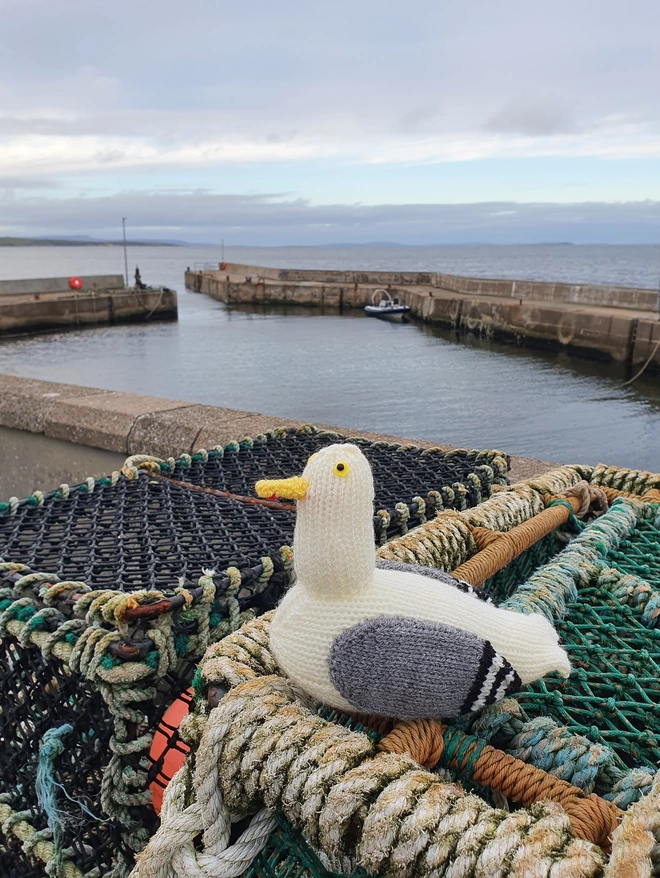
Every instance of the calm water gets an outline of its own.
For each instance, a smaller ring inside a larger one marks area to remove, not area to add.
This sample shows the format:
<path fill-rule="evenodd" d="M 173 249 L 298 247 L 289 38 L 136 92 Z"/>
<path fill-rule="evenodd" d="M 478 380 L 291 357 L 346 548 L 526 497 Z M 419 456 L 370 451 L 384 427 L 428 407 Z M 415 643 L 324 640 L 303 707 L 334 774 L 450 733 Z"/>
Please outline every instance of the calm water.
<path fill-rule="evenodd" d="M 179 321 L 49 334 L 0 343 L 0 372 L 174 398 L 475 447 L 499 447 L 511 453 L 557 461 L 599 462 L 660 470 L 660 379 L 645 377 L 626 389 L 618 368 L 559 355 L 543 354 L 468 338 L 458 343 L 451 333 L 433 332 L 415 325 L 395 326 L 361 317 L 249 313 L 227 310 L 219 303 L 182 289 L 185 266 L 219 260 L 217 248 L 133 248 L 128 257 L 132 272 L 137 261 L 145 282 L 163 283 L 179 290 Z M 660 270 L 660 247 L 548 247 L 227 248 L 225 259 L 274 266 L 436 270 L 474 275 L 611 283 L 655 287 Z M 123 272 L 123 254 L 118 248 L 0 248 L 0 278 Z"/>

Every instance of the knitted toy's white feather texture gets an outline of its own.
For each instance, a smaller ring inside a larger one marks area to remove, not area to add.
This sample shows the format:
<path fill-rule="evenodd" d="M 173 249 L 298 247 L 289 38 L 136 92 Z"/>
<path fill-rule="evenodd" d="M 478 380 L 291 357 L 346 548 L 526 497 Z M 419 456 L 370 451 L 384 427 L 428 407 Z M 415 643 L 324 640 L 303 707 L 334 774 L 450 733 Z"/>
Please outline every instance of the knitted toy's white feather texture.
<path fill-rule="evenodd" d="M 568 657 L 559 644 L 557 632 L 545 617 L 500 609 L 450 585 L 415 573 L 376 568 L 373 526 L 373 479 L 369 463 L 357 447 L 345 444 L 326 447 L 310 458 L 302 477 L 307 484 L 305 496 L 299 499 L 294 540 L 294 564 L 296 581 L 277 609 L 270 627 L 270 644 L 279 665 L 296 685 L 327 705 L 350 712 L 356 707 L 337 691 L 329 676 L 329 654 L 338 635 L 375 617 L 397 617 L 443 623 L 471 632 L 486 641 L 509 662 L 525 684 L 555 670 L 567 677 L 570 672 Z M 282 486 L 278 496 L 286 496 L 287 480 L 266 484 Z M 369 672 L 379 675 L 379 667 L 372 667 Z"/>

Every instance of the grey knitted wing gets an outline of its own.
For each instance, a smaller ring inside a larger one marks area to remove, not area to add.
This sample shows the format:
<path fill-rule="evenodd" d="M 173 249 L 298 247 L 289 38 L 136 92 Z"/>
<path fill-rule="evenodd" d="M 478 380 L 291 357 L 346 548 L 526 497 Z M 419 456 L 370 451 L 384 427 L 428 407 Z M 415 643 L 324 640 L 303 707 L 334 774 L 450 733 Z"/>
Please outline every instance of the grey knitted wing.
<path fill-rule="evenodd" d="M 424 718 L 450 718 L 477 710 L 519 689 L 522 682 L 507 660 L 495 652 L 491 644 L 472 633 L 443 623 L 405 618 L 376 617 L 344 631 L 333 642 L 329 656 L 329 676 L 334 687 L 358 712 L 405 719 Z"/>

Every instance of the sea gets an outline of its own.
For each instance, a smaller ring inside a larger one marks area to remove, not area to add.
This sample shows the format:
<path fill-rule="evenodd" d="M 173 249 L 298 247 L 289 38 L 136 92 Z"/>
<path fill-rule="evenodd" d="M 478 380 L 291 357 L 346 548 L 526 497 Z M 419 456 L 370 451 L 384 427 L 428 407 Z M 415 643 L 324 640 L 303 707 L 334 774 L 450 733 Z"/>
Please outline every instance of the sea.
<path fill-rule="evenodd" d="M 645 374 L 627 387 L 624 367 L 556 353 L 537 351 L 430 328 L 420 324 L 393 325 L 354 314 L 293 313 L 274 310 L 236 310 L 184 288 L 184 271 L 224 260 L 273 267 L 435 271 L 475 276 L 622 285 L 657 289 L 660 282 L 660 246 L 339 246 L 327 247 L 248 247 L 128 246 L 129 276 L 138 265 L 144 282 L 178 290 L 179 320 L 46 333 L 0 341 L 0 372 L 239 409 L 474 448 L 493 449 L 552 462 L 604 463 L 660 471 L 660 377 Z M 124 253 L 118 246 L 0 247 L 0 279 L 124 273 Z"/>

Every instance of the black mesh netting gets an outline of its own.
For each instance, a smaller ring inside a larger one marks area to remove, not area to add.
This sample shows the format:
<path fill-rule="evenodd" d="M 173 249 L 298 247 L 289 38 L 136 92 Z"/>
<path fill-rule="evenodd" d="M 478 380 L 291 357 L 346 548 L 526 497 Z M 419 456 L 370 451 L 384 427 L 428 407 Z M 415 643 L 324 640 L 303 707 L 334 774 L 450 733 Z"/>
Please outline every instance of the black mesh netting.
<path fill-rule="evenodd" d="M 66 747 L 57 762 L 56 781 L 62 784 L 69 795 L 83 803 L 94 815 L 101 817 L 100 788 L 112 728 L 101 695 L 56 659 L 45 662 L 38 650 L 22 648 L 15 640 L 3 640 L 0 644 L 0 794 L 13 811 L 24 814 L 27 820 L 38 832 L 47 829 L 45 814 L 37 805 L 34 790 L 40 741 L 48 730 L 70 723 L 72 730 L 66 737 Z M 117 824 L 92 818 L 60 796 L 57 804 L 68 816 L 70 822 L 65 831 L 65 847 L 70 848 L 82 873 L 102 865 L 109 870 L 122 843 Z M 0 877 L 7 878 L 44 878 L 44 867 L 25 855 L 20 839 L 10 832 L 2 838 L 7 852 L 0 852 Z"/>
<path fill-rule="evenodd" d="M 121 476 L 115 485 L 98 482 L 93 491 L 72 490 L 67 500 L 50 494 L 39 507 L 23 501 L 14 514 L 0 515 L 0 557 L 25 563 L 33 569 L 54 572 L 62 578 L 81 579 L 94 588 L 129 590 L 173 587 L 178 577 L 196 581 L 205 567 L 223 570 L 230 565 L 240 566 L 273 554 L 292 541 L 295 513 L 241 503 L 209 493 L 192 490 L 143 473 L 133 481 Z M 492 482 L 505 482 L 506 462 L 501 453 L 467 451 L 431 452 L 356 439 L 373 467 L 376 490 L 375 510 L 385 510 L 386 516 L 375 516 L 375 530 L 379 541 L 423 520 L 440 508 L 462 509 L 476 505 L 489 495 Z M 179 461 L 167 475 L 171 480 L 241 495 L 253 495 L 256 480 L 300 474 L 310 454 L 338 439 L 334 434 L 287 432 L 283 435 L 263 437 L 260 441 L 227 446 L 224 452 L 210 451 L 206 460 L 196 454 L 191 461 Z"/>
<path fill-rule="evenodd" d="M 99 690 L 52 654 L 46 661 L 39 649 L 24 647 L 13 637 L 5 637 L 0 642 L 0 805 L 7 804 L 17 816 L 13 819 L 24 820 L 47 840 L 52 840 L 46 815 L 37 802 L 36 779 L 41 744 L 47 732 L 69 726 L 62 738 L 63 749 L 52 762 L 52 780 L 56 787 L 57 807 L 62 828 L 62 848 L 66 861 L 72 861 L 83 875 L 106 876 L 118 862 L 132 863 L 134 855 L 124 840 L 126 825 L 109 818 L 101 805 L 102 784 L 112 749 L 113 718 Z M 46 878 L 46 866 L 22 847 L 24 840 L 11 831 L 0 834 L 0 878 Z M 139 704 L 149 728 L 156 728 L 174 693 L 190 683 L 195 665 L 191 662 L 181 662 L 175 673 L 169 673 L 159 681 L 150 701 Z M 130 814 L 136 826 L 152 832 L 157 824 L 157 818 L 149 808 L 132 808 Z M 126 760 L 125 771 L 146 769 L 145 753 L 138 752 Z M 18 574 L 0 574 L 0 589 L 9 586 L 18 578 Z"/>

